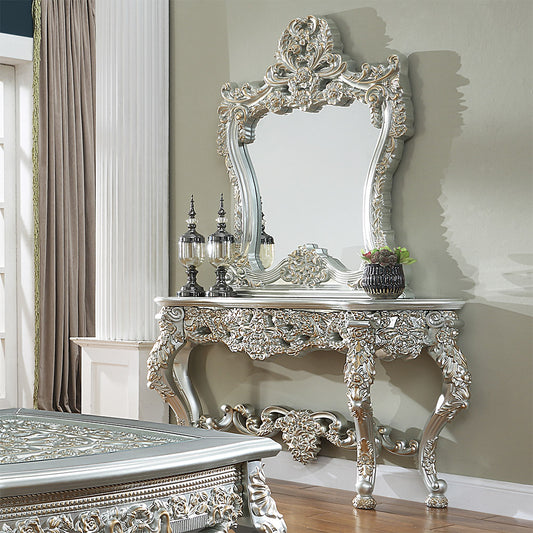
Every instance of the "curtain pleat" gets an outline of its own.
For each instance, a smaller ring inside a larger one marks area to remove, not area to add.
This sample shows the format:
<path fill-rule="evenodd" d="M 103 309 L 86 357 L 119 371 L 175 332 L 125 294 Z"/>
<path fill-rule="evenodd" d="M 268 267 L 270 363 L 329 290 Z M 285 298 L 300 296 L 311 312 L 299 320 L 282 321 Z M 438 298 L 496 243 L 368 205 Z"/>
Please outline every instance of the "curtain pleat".
<path fill-rule="evenodd" d="M 39 98 L 39 243 L 39 312 L 40 316 L 37 367 L 38 378 L 37 405 L 40 409 L 73 412 L 79 412 L 81 405 L 79 348 L 70 341 L 70 337 L 94 336 L 95 254 L 95 49 L 94 0 L 41 0 L 41 38 Z"/>

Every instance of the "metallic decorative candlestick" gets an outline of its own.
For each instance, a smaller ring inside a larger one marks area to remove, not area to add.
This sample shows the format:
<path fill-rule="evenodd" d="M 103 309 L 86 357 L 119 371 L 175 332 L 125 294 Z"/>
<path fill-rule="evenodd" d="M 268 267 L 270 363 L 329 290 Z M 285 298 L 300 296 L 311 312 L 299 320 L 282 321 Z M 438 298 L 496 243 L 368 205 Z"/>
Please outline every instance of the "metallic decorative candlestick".
<path fill-rule="evenodd" d="M 178 245 L 178 261 L 185 266 L 187 270 L 188 281 L 177 294 L 178 296 L 187 297 L 205 296 L 205 290 L 196 282 L 197 272 L 197 267 L 203 262 L 204 258 L 205 238 L 196 231 L 196 226 L 197 222 L 193 196 L 191 196 L 189 217 L 186 221 L 188 225 L 188 231 L 179 238 Z"/>
<path fill-rule="evenodd" d="M 265 228 L 265 223 L 264 216 L 263 212 L 261 213 L 262 219 L 261 229 L 260 244 L 260 250 L 259 257 L 264 269 L 268 269 L 273 263 L 274 259 L 274 238 L 270 235 L 266 233 Z"/>
<path fill-rule="evenodd" d="M 235 291 L 227 284 L 225 279 L 227 268 L 231 263 L 234 253 L 234 247 L 235 241 L 234 236 L 226 231 L 226 222 L 225 211 L 223 205 L 223 195 L 221 194 L 217 221 L 217 231 L 208 237 L 207 246 L 207 253 L 210 263 L 216 267 L 216 282 L 208 292 L 208 296 L 235 296 Z"/>

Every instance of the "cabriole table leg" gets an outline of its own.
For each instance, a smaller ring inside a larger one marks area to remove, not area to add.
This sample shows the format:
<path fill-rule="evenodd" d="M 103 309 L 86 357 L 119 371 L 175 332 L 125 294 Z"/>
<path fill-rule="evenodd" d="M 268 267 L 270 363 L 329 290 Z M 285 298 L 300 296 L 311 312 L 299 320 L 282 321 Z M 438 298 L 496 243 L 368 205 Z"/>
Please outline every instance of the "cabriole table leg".
<path fill-rule="evenodd" d="M 185 341 L 183 327 L 184 312 L 182 308 L 176 307 L 162 307 L 159 317 L 160 334 L 150 354 L 148 362 L 148 386 L 156 390 L 170 406 L 176 415 L 178 425 L 191 425 L 201 416 L 201 408 L 197 393 L 189 377 L 188 370 L 190 353 L 195 346 L 188 341 Z"/>
<path fill-rule="evenodd" d="M 361 509 L 375 509 L 376 502 L 373 496 L 376 468 L 376 454 L 374 433 L 373 414 L 370 395 L 370 388 L 374 380 L 375 371 L 374 354 L 371 349 L 372 343 L 367 342 L 356 333 L 354 342 L 348 350 L 344 371 L 344 379 L 348 389 L 349 406 L 354 418 L 357 440 L 357 472 L 356 495 L 353 501 L 354 507 Z M 371 333 L 368 330 L 358 330 L 362 335 Z"/>
<path fill-rule="evenodd" d="M 245 516 L 238 521 L 243 527 L 239 526 L 236 532 L 242 532 L 254 531 L 270 533 L 287 533 L 287 528 L 282 515 L 277 509 L 275 501 L 272 497 L 270 489 L 267 484 L 263 470 L 263 466 L 260 461 L 249 461 L 243 471 L 244 497 Z"/>
<path fill-rule="evenodd" d="M 455 313 L 448 313 L 433 313 L 428 315 L 429 335 L 432 342 L 429 347 L 428 352 L 441 369 L 443 374 L 443 392 L 438 401 L 434 412 L 424 429 L 420 444 L 420 469 L 427 487 L 430 492 L 426 500 L 426 506 L 436 508 L 445 508 L 449 504 L 445 494 L 448 485 L 443 479 L 439 479 L 436 467 L 436 448 L 439 434 L 447 423 L 453 420 L 459 410 L 468 407 L 471 378 L 466 361 L 455 341 L 458 334 L 456 327 L 457 319 Z"/>

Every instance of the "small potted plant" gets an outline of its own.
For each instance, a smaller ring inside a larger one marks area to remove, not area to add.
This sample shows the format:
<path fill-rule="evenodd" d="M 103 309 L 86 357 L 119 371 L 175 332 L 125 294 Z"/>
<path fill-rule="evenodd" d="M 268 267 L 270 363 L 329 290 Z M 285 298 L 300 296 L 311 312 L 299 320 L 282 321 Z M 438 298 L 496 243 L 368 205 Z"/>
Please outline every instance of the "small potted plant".
<path fill-rule="evenodd" d="M 406 248 L 398 247 L 392 249 L 388 246 L 384 246 L 367 252 L 362 251 L 362 259 L 366 262 L 364 270 L 361 284 L 366 293 L 373 298 L 383 299 L 388 298 L 398 298 L 404 290 L 405 286 L 405 279 L 403 269 L 403 265 L 415 262 Z"/>

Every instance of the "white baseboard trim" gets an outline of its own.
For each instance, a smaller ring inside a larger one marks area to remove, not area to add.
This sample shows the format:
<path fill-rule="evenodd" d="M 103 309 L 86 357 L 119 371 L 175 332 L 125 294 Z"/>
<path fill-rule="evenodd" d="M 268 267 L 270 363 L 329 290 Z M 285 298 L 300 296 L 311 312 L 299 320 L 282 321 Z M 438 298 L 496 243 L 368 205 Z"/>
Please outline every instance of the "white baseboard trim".
<path fill-rule="evenodd" d="M 533 520 L 533 485 L 528 485 L 450 474 L 441 473 L 441 477 L 448 483 L 447 496 L 451 507 L 529 520 Z M 269 478 L 278 479 L 353 491 L 355 483 L 355 463 L 345 459 L 322 457 L 314 464 L 303 465 L 293 460 L 290 453 L 283 451 L 277 457 L 265 459 L 265 472 Z M 377 470 L 376 482 L 374 495 L 423 502 L 427 496 L 427 491 L 418 470 L 379 464 Z"/>

